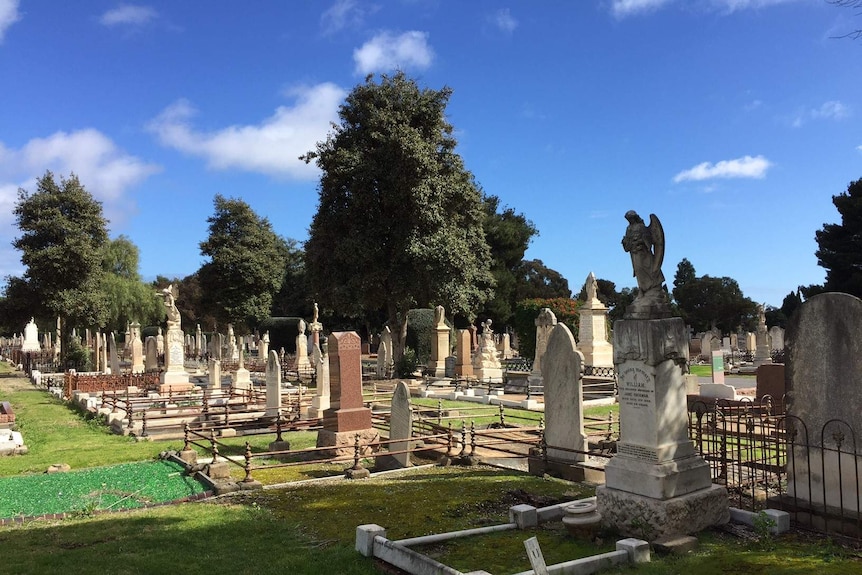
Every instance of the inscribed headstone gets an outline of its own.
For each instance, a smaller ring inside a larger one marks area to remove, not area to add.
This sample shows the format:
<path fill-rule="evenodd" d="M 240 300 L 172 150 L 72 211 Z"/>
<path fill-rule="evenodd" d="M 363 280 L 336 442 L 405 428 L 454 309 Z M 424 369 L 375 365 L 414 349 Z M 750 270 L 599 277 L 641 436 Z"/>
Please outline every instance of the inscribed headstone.
<path fill-rule="evenodd" d="M 566 450 L 574 450 L 585 451 L 585 437 L 583 425 L 583 398 L 582 386 L 583 356 L 576 348 L 575 340 L 569 329 L 563 324 L 557 324 L 551 332 L 542 363 L 542 375 L 544 390 L 546 427 L 545 436 L 549 458 L 571 462 L 585 461 L 585 453 L 574 453 Z"/>

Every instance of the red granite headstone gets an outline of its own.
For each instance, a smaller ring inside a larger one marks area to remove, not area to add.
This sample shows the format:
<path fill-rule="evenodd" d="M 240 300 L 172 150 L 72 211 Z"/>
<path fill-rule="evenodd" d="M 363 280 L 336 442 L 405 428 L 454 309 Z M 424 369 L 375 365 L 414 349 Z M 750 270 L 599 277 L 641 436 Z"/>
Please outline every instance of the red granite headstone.
<path fill-rule="evenodd" d="M 323 429 L 335 432 L 357 431 L 372 428 L 371 411 L 362 404 L 361 338 L 354 332 L 333 332 L 328 339 L 330 378 L 330 408 L 323 412 Z"/>
<path fill-rule="evenodd" d="M 775 414 L 784 414 L 784 396 L 786 392 L 785 371 L 785 366 L 782 364 L 764 364 L 757 367 L 756 382 L 756 395 L 758 400 L 762 400 L 763 396 L 769 394 L 772 398 Z"/>

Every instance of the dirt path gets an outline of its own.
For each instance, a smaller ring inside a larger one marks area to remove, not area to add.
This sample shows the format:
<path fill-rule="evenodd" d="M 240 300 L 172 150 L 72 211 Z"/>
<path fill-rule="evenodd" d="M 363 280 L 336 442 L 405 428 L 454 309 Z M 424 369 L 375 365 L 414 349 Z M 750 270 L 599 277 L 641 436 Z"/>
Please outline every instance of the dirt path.
<path fill-rule="evenodd" d="M 22 372 L 13 372 L 0 374 L 0 400 L 2 400 L 2 394 L 4 393 L 20 391 L 28 389 L 35 389 L 32 385 L 27 377 Z"/>

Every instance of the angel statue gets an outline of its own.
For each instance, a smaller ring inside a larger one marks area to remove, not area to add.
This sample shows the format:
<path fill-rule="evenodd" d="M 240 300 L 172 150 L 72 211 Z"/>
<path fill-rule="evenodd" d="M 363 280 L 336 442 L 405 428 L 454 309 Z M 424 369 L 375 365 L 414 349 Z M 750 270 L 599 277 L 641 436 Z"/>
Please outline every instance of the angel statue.
<path fill-rule="evenodd" d="M 645 225 L 644 221 L 635 211 L 631 210 L 624 214 L 629 223 L 622 241 L 623 249 L 630 254 L 633 268 L 633 274 L 637 281 L 638 291 L 637 297 L 627 312 L 627 317 L 667 317 L 670 311 L 666 289 L 664 286 L 665 278 L 661 269 L 665 248 L 664 232 L 661 223 L 655 214 L 650 214 L 650 226 Z"/>
<path fill-rule="evenodd" d="M 177 308 L 175 303 L 178 296 L 178 288 L 172 284 L 161 290 L 161 293 L 157 294 L 164 298 L 164 304 L 167 309 L 167 317 L 168 329 L 172 326 L 180 327 L 180 313 Z"/>

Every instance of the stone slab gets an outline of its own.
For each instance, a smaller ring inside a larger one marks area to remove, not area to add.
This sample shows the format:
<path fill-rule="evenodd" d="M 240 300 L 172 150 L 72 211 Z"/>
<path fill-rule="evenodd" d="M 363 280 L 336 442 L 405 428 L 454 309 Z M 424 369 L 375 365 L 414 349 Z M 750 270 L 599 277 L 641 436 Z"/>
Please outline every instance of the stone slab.
<path fill-rule="evenodd" d="M 704 489 L 711 485 L 710 467 L 701 457 L 696 455 L 655 464 L 629 457 L 617 455 L 609 461 L 605 468 L 606 484 L 614 489 L 656 499 L 669 499 Z"/>
<path fill-rule="evenodd" d="M 721 486 L 711 484 L 709 488 L 666 500 L 661 500 L 601 486 L 596 489 L 597 505 L 605 526 L 616 530 L 626 536 L 652 540 L 663 537 L 696 533 L 711 526 L 725 524 L 730 520 L 727 490 Z"/>
<path fill-rule="evenodd" d="M 673 535 L 659 538 L 652 542 L 653 548 L 657 553 L 666 554 L 683 555 L 695 549 L 698 544 L 697 538 L 693 536 L 683 535 Z"/>
<path fill-rule="evenodd" d="M 370 428 L 363 430 L 358 430 L 346 432 L 337 432 L 326 429 L 322 429 L 318 431 L 316 446 L 321 449 L 318 453 L 324 457 L 340 457 L 353 456 L 355 449 L 355 435 L 360 434 L 360 455 L 364 456 L 369 455 L 375 450 L 375 446 L 379 442 L 380 438 L 379 432 L 376 429 Z"/>

